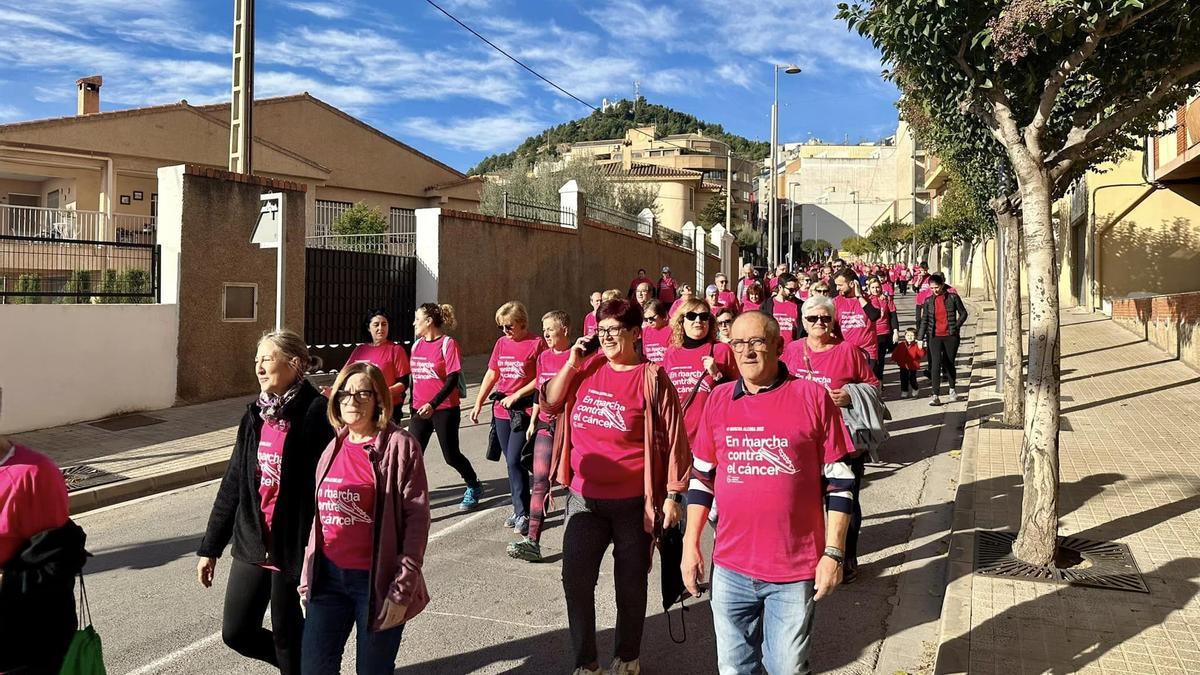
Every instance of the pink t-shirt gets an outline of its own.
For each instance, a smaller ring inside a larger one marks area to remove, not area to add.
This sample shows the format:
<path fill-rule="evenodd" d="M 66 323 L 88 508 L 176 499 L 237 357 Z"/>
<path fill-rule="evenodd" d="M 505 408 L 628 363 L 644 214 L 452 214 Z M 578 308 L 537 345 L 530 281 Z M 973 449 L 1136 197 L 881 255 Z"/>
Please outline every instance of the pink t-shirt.
<path fill-rule="evenodd" d="M 49 457 L 18 444 L 13 444 L 6 456 L 0 456 L 0 567 L 5 566 L 31 537 L 41 532 L 63 526 L 69 518 L 69 503 L 66 484 L 61 472 Z"/>
<path fill-rule="evenodd" d="M 888 295 L 882 296 L 873 296 L 868 299 L 872 305 L 879 309 L 880 313 L 880 318 L 875 321 L 875 333 L 878 335 L 890 335 L 891 332 L 890 317 L 896 311 L 893 299 Z"/>
<path fill-rule="evenodd" d="M 619 373 L 606 362 L 581 381 L 570 415 L 572 449 L 570 458 L 573 475 L 570 488 L 579 495 L 595 499 L 622 499 L 640 496 L 644 491 L 644 464 L 645 404 L 643 386 L 645 364 Z"/>
<path fill-rule="evenodd" d="M 724 306 L 731 306 L 736 309 L 740 307 L 740 305 L 735 293 L 732 291 L 727 290 L 725 291 L 718 291 L 718 302 Z"/>
<path fill-rule="evenodd" d="M 652 326 L 642 328 L 642 341 L 643 353 L 650 362 L 661 364 L 665 357 L 672 335 L 672 329 L 669 323 L 660 328 L 656 328 Z"/>
<path fill-rule="evenodd" d="M 432 401 L 443 387 L 449 374 L 462 370 L 459 347 L 456 340 L 447 336 L 432 341 L 421 339 L 415 341 L 412 348 L 411 363 L 413 388 L 412 403 L 415 410 Z M 441 404 L 437 405 L 437 410 L 457 408 L 460 404 L 460 395 L 456 385 Z"/>
<path fill-rule="evenodd" d="M 594 312 L 588 312 L 584 319 L 583 328 L 583 336 L 589 336 L 593 335 L 597 332 L 598 324 L 598 320 Z"/>
<path fill-rule="evenodd" d="M 410 369 L 408 356 L 402 345 L 386 342 L 380 346 L 363 344 L 355 348 L 347 360 L 347 364 L 363 361 L 367 361 L 379 367 L 389 388 L 402 378 L 410 373 Z"/>
<path fill-rule="evenodd" d="M 322 552 L 332 562 L 342 569 L 370 570 L 373 555 L 374 519 L 376 490 L 374 470 L 364 444 L 351 442 L 347 439 L 343 441 L 317 491 L 318 513 L 322 534 Z"/>
<path fill-rule="evenodd" d="M 560 352 L 556 351 L 551 347 L 541 352 L 537 359 L 537 385 L 539 390 L 560 371 L 566 363 L 570 355 L 570 348 L 566 349 Z M 539 408 L 538 420 L 547 424 L 552 419 L 545 413 L 544 408 Z M 543 435 L 550 435 L 543 430 Z"/>
<path fill-rule="evenodd" d="M 693 453 L 697 461 L 715 465 L 714 497 L 720 508 L 713 555 L 714 563 L 732 571 L 766 582 L 782 583 L 814 579 L 816 566 L 825 546 L 824 464 L 836 462 L 853 450 L 852 440 L 839 412 L 823 389 L 811 382 L 790 378 L 773 390 L 733 398 L 737 386 L 719 387 L 708 400 Z"/>
<path fill-rule="evenodd" d="M 817 352 L 806 348 L 807 340 L 798 340 L 785 347 L 782 358 L 790 373 L 799 378 L 808 379 L 832 389 L 839 389 L 850 383 L 867 383 L 879 387 L 879 382 L 870 367 L 863 352 L 856 346 L 844 340 L 836 342 L 834 347 L 823 352 Z M 808 357 L 807 363 L 805 359 L 806 352 Z M 811 364 L 811 372 L 807 364 Z"/>
<path fill-rule="evenodd" d="M 270 533 L 273 515 L 280 488 L 281 468 L 284 445 L 288 432 L 264 420 L 260 434 L 260 440 L 257 451 L 257 473 L 259 484 L 260 507 L 263 517 L 263 523 L 269 551 Z"/>
<path fill-rule="evenodd" d="M 839 294 L 834 299 L 836 311 L 836 319 L 840 327 L 842 336 L 846 341 L 864 350 L 870 358 L 875 358 L 878 350 L 875 329 L 857 298 L 849 298 Z"/>
<path fill-rule="evenodd" d="M 768 280 L 767 288 L 768 292 L 773 292 L 775 288 L 779 285 L 779 277 L 773 277 Z"/>
<path fill-rule="evenodd" d="M 677 288 L 676 281 L 672 278 L 662 277 L 659 282 L 657 299 L 665 303 L 670 304 L 676 300 L 677 294 Z"/>
<path fill-rule="evenodd" d="M 773 303 L 772 313 L 774 317 L 779 324 L 781 336 L 785 346 L 793 341 L 793 332 L 800 320 L 800 308 L 797 303 L 790 301 L 781 301 L 776 297 Z"/>
<path fill-rule="evenodd" d="M 722 382 L 727 382 L 737 377 L 737 369 L 732 350 L 727 344 L 718 342 L 712 345 L 702 345 L 694 348 L 670 347 L 662 365 L 676 390 L 681 404 L 685 404 L 699 381 L 700 385 L 692 404 L 684 411 L 684 422 L 690 443 L 694 442 L 694 435 L 698 428 L 705 403 L 713 389 L 713 381 L 703 367 L 703 359 L 711 354 L 719 371 L 723 374 Z"/>
<path fill-rule="evenodd" d="M 495 384 L 495 390 L 507 396 L 519 390 L 533 380 L 536 375 L 536 361 L 538 356 L 545 348 L 545 341 L 539 336 L 529 333 L 521 340 L 515 340 L 508 336 L 503 336 L 497 340 L 488 364 L 488 369 L 498 371 L 499 377 Z M 498 419 L 511 419 L 509 410 L 496 402 L 493 407 L 493 416 Z"/>
<path fill-rule="evenodd" d="M 761 307 L 761 303 L 754 302 L 747 299 L 742 304 L 743 312 L 758 311 Z"/>

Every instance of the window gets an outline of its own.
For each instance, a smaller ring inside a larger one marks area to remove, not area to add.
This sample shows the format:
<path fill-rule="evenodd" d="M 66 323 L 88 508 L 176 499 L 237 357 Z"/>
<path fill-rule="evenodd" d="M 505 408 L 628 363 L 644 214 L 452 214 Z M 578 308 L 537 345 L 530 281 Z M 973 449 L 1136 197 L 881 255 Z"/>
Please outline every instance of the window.
<path fill-rule="evenodd" d="M 325 236 L 332 234 L 332 226 L 340 214 L 354 206 L 351 202 L 343 202 L 339 201 L 316 199 L 315 206 L 316 215 L 313 234 L 317 236 Z"/>
<path fill-rule="evenodd" d="M 695 188 L 689 188 L 689 209 L 694 212 L 696 207 L 695 202 Z"/>
<path fill-rule="evenodd" d="M 257 284 L 247 283 L 228 283 L 224 283 L 222 303 L 222 322 L 252 322 L 257 321 L 257 295 L 258 289 Z"/>

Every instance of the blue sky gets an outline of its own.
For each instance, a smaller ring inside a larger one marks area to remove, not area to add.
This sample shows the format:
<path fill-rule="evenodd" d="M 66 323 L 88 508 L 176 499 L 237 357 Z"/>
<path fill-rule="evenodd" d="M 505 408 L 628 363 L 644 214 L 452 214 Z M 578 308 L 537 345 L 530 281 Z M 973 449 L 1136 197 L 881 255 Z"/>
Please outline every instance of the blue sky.
<path fill-rule="evenodd" d="M 772 63 L 797 62 L 806 72 L 780 78 L 780 141 L 878 138 L 894 132 L 896 88 L 881 79 L 879 59 L 869 44 L 834 19 L 836 0 L 444 0 L 438 4 L 566 89 L 597 106 L 602 98 L 632 97 L 636 81 L 649 101 L 667 105 L 751 138 L 768 138 Z M 259 98 L 307 91 L 463 171 L 489 153 L 509 150 L 545 127 L 588 114 L 590 110 L 546 86 L 420 0 L 257 0 L 256 94 Z M 228 100 L 232 2 L 225 0 L 38 0 L 36 12 L 28 0 L 0 0 L 0 122 L 74 114 L 74 79 L 103 74 L 102 110 L 176 102 L 209 103 Z"/>

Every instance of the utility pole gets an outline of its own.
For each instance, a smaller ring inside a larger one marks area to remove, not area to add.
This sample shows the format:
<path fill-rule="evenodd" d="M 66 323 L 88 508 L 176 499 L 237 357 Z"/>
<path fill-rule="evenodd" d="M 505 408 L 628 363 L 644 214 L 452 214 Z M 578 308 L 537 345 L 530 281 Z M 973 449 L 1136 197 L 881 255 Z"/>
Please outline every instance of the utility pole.
<path fill-rule="evenodd" d="M 251 174 L 253 137 L 252 128 L 254 49 L 254 0 L 234 0 L 233 50 L 232 63 L 232 90 L 230 124 L 229 171 L 238 173 Z"/>

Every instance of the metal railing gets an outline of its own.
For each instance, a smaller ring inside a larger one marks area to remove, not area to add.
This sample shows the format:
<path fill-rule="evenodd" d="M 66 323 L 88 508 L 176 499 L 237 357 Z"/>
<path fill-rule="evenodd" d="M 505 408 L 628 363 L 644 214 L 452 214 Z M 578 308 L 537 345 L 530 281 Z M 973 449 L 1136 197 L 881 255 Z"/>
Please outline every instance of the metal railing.
<path fill-rule="evenodd" d="M 416 232 L 416 221 L 415 210 L 411 209 L 396 207 L 391 207 L 389 217 L 389 232 L 403 234 Z"/>
<path fill-rule="evenodd" d="M 353 203 L 316 199 L 315 204 L 315 219 L 313 229 L 313 236 L 323 236 L 331 234 L 333 224 L 341 214 L 353 207 Z"/>
<path fill-rule="evenodd" d="M 531 202 L 518 200 L 503 192 L 501 217 L 558 225 L 566 227 L 577 227 L 576 214 L 573 210 L 559 206 L 553 206 Z"/>
<path fill-rule="evenodd" d="M 694 250 L 694 243 L 692 238 L 681 233 L 659 227 L 656 232 L 658 239 L 662 241 L 676 245 L 690 250 Z"/>
<path fill-rule="evenodd" d="M 710 242 L 705 242 L 704 249 L 706 254 L 712 256 L 720 258 L 720 252 L 719 247 L 714 244 Z"/>
<path fill-rule="evenodd" d="M 35 237 L 0 235 L 0 301 L 8 304 L 71 303 L 155 303 L 160 301 L 160 246 L 153 244 L 98 240 L 68 239 L 60 237 Z"/>
<path fill-rule="evenodd" d="M 403 256 L 415 256 L 416 233 L 405 233 L 391 232 L 378 234 L 334 235 L 311 236 L 306 238 L 306 248 L 342 250 Z"/>
<path fill-rule="evenodd" d="M 596 204 L 589 203 L 587 210 L 588 215 L 601 222 L 628 230 L 647 237 L 651 237 L 651 224 L 642 221 L 635 216 Z"/>
<path fill-rule="evenodd" d="M 100 211 L 0 205 L 0 235 L 55 239 L 101 241 L 115 240 L 120 242 L 153 244 L 156 240 L 154 218 L 147 216 L 120 214 L 109 215 Z"/>

